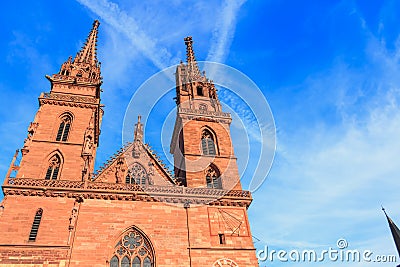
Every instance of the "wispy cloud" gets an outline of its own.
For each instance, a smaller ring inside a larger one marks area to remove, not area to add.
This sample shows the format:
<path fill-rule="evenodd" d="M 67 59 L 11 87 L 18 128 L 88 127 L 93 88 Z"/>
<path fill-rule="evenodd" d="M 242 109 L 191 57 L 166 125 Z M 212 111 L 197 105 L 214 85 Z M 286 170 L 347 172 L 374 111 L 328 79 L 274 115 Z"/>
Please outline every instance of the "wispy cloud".
<path fill-rule="evenodd" d="M 166 47 L 163 47 L 162 44 L 158 43 L 156 39 L 150 37 L 140 25 L 130 16 L 123 10 L 119 8 L 118 4 L 105 0 L 98 1 L 86 0 L 77 0 L 83 5 L 90 9 L 94 13 L 101 18 L 115 29 L 126 36 L 133 45 L 149 59 L 150 59 L 157 68 L 162 69 L 174 63 L 173 57 Z"/>
<path fill-rule="evenodd" d="M 147 11 L 152 9 L 157 10 L 157 7 L 147 4 L 138 8 L 152 17 L 157 15 L 157 23 L 144 17 L 140 14 L 136 14 L 128 11 L 120 7 L 118 3 L 105 0 L 96 1 L 92 0 L 76 0 L 87 8 L 116 30 L 126 36 L 133 46 L 137 49 L 155 65 L 159 70 L 179 62 L 178 58 L 172 55 L 171 48 L 163 43 L 167 39 L 165 34 L 176 37 L 183 38 L 183 36 L 175 36 L 180 33 L 185 35 L 193 33 L 198 35 L 203 32 L 208 32 L 212 30 L 211 46 L 207 57 L 207 61 L 224 62 L 229 52 L 231 42 L 234 36 L 238 11 L 245 1 L 241 0 L 229 1 L 225 1 L 219 6 L 212 4 L 207 6 L 198 4 L 188 6 L 171 3 L 170 9 L 174 12 L 175 18 L 172 22 L 170 12 L 167 18 L 163 13 Z M 211 8 L 220 10 L 217 15 L 209 16 Z M 165 24 L 159 22 L 166 19 L 172 28 L 165 28 Z M 188 17 L 187 13 L 195 13 L 200 15 L 201 19 L 191 16 Z M 158 28 L 154 29 L 154 24 L 158 24 Z M 214 23 L 204 23 L 204 21 L 216 22 Z M 131 15 L 135 14 L 135 18 Z"/>
<path fill-rule="evenodd" d="M 338 60 L 330 70 L 311 75 L 300 87 L 302 91 L 299 101 L 290 111 L 301 110 L 305 112 L 299 116 L 303 117 L 312 109 L 315 113 L 328 106 L 333 106 L 332 112 L 340 118 L 335 122 L 329 117 L 321 116 L 317 119 L 300 123 L 291 122 L 296 128 L 284 127 L 285 131 L 278 133 L 278 155 L 269 180 L 254 196 L 257 200 L 250 210 L 250 216 L 257 219 L 253 221 L 253 234 L 271 246 L 289 249 L 298 244 L 317 243 L 334 245 L 338 238 L 345 237 L 350 244 L 349 249 L 369 249 L 381 254 L 395 254 L 388 227 L 380 208 L 381 203 L 386 205 L 395 218 L 400 218 L 398 196 L 400 166 L 396 160 L 400 156 L 400 81 L 397 74 L 400 70 L 400 64 L 396 56 L 400 51 L 399 47 L 391 51 L 362 25 L 368 40 L 365 49 L 365 65 L 357 67 L 346 64 L 342 59 Z M 263 203 L 274 203 L 267 211 Z M 357 263 L 346 263 L 346 266 L 361 266 Z M 296 119 L 299 115 L 291 113 L 292 118 Z M 308 107 L 309 103 L 316 103 L 312 108 Z"/>
<path fill-rule="evenodd" d="M 215 27 L 213 31 L 212 40 L 211 42 L 212 44 L 207 57 L 207 61 L 210 61 L 223 63 L 228 55 L 230 46 L 234 36 L 238 12 L 240 8 L 245 2 L 245 0 L 225 0 L 221 9 L 220 15 L 215 17 L 217 18 Z"/>
<path fill-rule="evenodd" d="M 270 177 L 261 189 L 253 195 L 256 200 L 250 210 L 253 234 L 261 240 L 259 248 L 266 244 L 272 249 L 284 248 L 288 250 L 298 247 L 305 249 L 316 249 L 318 244 L 324 244 L 334 247 L 337 239 L 343 237 L 347 239 L 350 249 L 371 249 L 376 254 L 395 254 L 394 248 L 386 221 L 380 210 L 380 205 L 384 204 L 396 219 L 400 218 L 398 199 L 399 178 L 400 168 L 395 159 L 400 157 L 400 107 L 399 103 L 393 104 L 390 91 L 387 97 L 388 102 L 370 112 L 367 120 L 363 123 L 345 123 L 340 131 L 329 127 L 314 133 L 295 137 L 293 141 L 302 144 L 294 148 L 285 147 L 287 152 L 284 158 L 278 153 L 278 158 Z M 357 266 L 354 262 L 345 266 Z M 320 137 L 324 135 L 325 143 Z M 266 208 L 265 203 L 271 203 Z"/>
<path fill-rule="evenodd" d="M 123 2 L 104 0 L 99 1 L 89 0 L 76 0 L 81 4 L 86 7 L 108 25 L 112 28 L 110 35 L 112 39 L 106 47 L 116 50 L 115 46 L 120 47 L 108 61 L 112 61 L 117 57 L 119 61 L 112 65 L 108 63 L 103 65 L 104 72 L 116 80 L 112 83 L 121 86 L 129 79 L 124 75 L 118 79 L 121 72 L 125 73 L 134 59 L 142 60 L 143 56 L 151 61 L 158 70 L 163 69 L 179 62 L 178 55 L 184 54 L 183 37 L 189 35 L 193 35 L 195 40 L 210 39 L 205 36 L 211 36 L 211 42 L 200 41 L 196 46 L 200 51 L 211 44 L 208 56 L 211 60 L 221 62 L 227 57 L 234 34 L 238 12 L 244 1 L 224 1 L 205 4 L 201 2 L 189 4 L 181 2 L 170 2 L 167 8 L 160 9 L 158 4 L 148 2 L 135 4 L 134 8 L 128 8 Z M 240 112 L 243 118 L 248 117 L 250 113 Z M 244 110 L 244 107 L 238 107 L 237 111 Z M 142 103 L 137 103 L 138 110 Z M 118 98 L 118 95 L 113 95 L 112 98 Z M 171 19 L 171 14 L 174 14 L 174 19 Z M 124 38 L 129 43 L 123 43 Z M 116 99 L 114 103 L 122 102 Z M 148 70 L 148 65 L 143 67 Z M 218 14 L 214 13 L 218 9 Z M 173 75 L 168 78 L 173 79 Z"/>

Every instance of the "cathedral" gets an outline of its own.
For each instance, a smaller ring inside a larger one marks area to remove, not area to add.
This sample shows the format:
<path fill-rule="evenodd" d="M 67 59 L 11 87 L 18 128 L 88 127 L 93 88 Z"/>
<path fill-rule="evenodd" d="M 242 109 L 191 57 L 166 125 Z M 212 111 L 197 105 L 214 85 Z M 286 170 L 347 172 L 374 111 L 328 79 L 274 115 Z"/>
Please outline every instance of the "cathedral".
<path fill-rule="evenodd" d="M 242 190 L 230 133 L 231 115 L 222 111 L 216 88 L 212 81 L 200 70 L 195 58 L 192 37 L 185 37 L 187 57 L 185 63 L 181 62 L 176 69 L 176 119 L 170 146 L 174 159 L 174 170 L 170 171 L 151 148 L 143 139 L 143 125 L 139 115 L 131 142 L 123 146 L 96 171 L 94 166 L 104 108 L 101 102 L 102 69 L 96 51 L 98 28 L 100 23 L 96 20 L 82 48 L 74 58 L 70 57 L 62 64 L 58 73 L 46 77 L 50 83 L 50 90 L 40 94 L 38 110 L 28 128 L 27 135 L 22 148 L 17 151 L 12 159 L 2 187 L 4 198 L 0 204 L 0 266 L 49 266 L 156 267 L 178 266 L 189 267 L 258 266 L 247 214 L 247 210 L 252 201 L 251 192 Z"/>

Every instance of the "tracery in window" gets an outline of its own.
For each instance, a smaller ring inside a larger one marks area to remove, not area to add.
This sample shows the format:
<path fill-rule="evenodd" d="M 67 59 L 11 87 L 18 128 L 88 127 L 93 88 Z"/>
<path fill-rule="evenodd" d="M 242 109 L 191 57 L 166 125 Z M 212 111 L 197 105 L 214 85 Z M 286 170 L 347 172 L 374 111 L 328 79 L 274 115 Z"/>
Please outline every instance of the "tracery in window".
<path fill-rule="evenodd" d="M 48 167 L 45 177 L 46 180 L 56 180 L 58 177 L 61 165 L 61 158 L 59 154 L 54 154 L 49 160 Z"/>
<path fill-rule="evenodd" d="M 214 138 L 212 134 L 209 130 L 205 129 L 202 133 L 201 140 L 202 151 L 203 155 L 216 155 L 216 150 Z"/>
<path fill-rule="evenodd" d="M 63 141 L 63 142 L 67 141 L 68 136 L 72 121 L 72 117 L 70 114 L 66 114 L 61 117 L 61 121 L 59 127 L 56 138 L 56 141 Z"/>
<path fill-rule="evenodd" d="M 154 267 L 155 258 L 153 248 L 151 243 L 147 237 L 139 230 L 134 227 L 128 231 L 121 236 L 118 241 L 114 248 L 114 252 L 112 257 L 110 261 L 110 267 Z"/>
<path fill-rule="evenodd" d="M 222 189 L 222 184 L 219 171 L 218 171 L 216 167 L 212 165 L 210 165 L 205 171 L 206 180 L 207 186 L 207 188 Z"/>
<path fill-rule="evenodd" d="M 138 163 L 136 161 L 129 169 L 126 178 L 126 183 L 131 184 L 147 185 L 150 184 L 148 177 L 148 175 L 144 167 Z"/>

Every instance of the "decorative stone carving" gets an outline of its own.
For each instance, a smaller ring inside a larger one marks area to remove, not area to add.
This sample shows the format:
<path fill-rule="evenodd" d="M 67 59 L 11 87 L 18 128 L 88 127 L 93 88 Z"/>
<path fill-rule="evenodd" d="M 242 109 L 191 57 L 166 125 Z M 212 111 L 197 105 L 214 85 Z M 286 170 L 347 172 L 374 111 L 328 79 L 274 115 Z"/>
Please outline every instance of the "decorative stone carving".
<path fill-rule="evenodd" d="M 149 176 L 153 176 L 154 174 L 154 164 L 150 161 L 149 160 L 148 166 L 149 166 L 148 170 L 148 174 Z"/>
<path fill-rule="evenodd" d="M 85 138 L 83 150 L 83 154 L 92 154 L 93 142 L 93 136 L 90 134 L 89 134 L 85 136 Z M 92 128 L 91 133 L 93 133 L 93 129 Z"/>
<path fill-rule="evenodd" d="M 124 160 L 121 156 L 120 159 L 119 157 L 116 164 L 115 171 L 116 183 L 122 183 L 124 178 L 125 173 L 125 169 L 124 164 L 125 166 Z"/>
<path fill-rule="evenodd" d="M 202 110 L 198 109 L 182 108 L 180 107 L 178 110 L 179 113 L 191 114 L 196 115 L 204 115 L 214 117 L 212 118 L 218 117 L 227 119 L 231 119 L 231 117 L 230 113 L 228 113 L 216 111 Z"/>
<path fill-rule="evenodd" d="M 179 186 L 158 186 L 150 185 L 142 186 L 137 184 L 88 182 L 85 189 L 85 183 L 80 181 L 52 180 L 21 178 L 12 178 L 3 186 L 4 196 L 11 195 L 40 196 L 45 197 L 61 197 L 74 198 L 80 201 L 85 198 L 106 199 L 138 201 L 151 201 L 164 202 L 183 203 L 188 202 L 198 204 L 216 206 L 231 206 L 248 207 L 252 200 L 250 192 L 241 190 L 223 190 L 207 188 L 191 188 Z M 76 189 L 85 190 L 84 193 L 77 193 Z M 113 193 L 103 193 L 110 190 Z"/>
<path fill-rule="evenodd" d="M 34 122 L 31 122 L 28 128 L 28 132 L 27 137 L 24 141 L 24 145 L 21 151 L 23 155 L 27 154 L 29 151 L 29 147 L 31 144 L 34 133 L 35 133 L 38 126 L 38 123 Z"/>
<path fill-rule="evenodd" d="M 139 158 L 141 153 L 141 145 L 139 141 L 135 141 L 133 144 L 132 149 L 132 157 L 137 158 Z"/>
<path fill-rule="evenodd" d="M 91 97 L 85 96 L 69 95 L 54 93 L 43 93 L 42 98 L 47 99 L 59 100 L 64 101 L 74 102 L 89 103 L 96 104 L 98 101 L 98 99 Z"/>
<path fill-rule="evenodd" d="M 78 215 L 78 208 L 75 206 L 74 206 L 71 212 L 71 215 L 69 219 L 70 223 L 69 224 L 69 230 L 73 230 L 75 227 L 76 220 Z"/>

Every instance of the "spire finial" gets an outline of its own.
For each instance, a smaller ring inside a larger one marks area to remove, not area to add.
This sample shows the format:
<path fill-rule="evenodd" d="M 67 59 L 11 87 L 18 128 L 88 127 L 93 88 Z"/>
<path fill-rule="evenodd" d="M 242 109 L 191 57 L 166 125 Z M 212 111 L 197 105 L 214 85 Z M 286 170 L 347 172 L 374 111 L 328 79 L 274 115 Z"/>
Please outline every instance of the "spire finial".
<path fill-rule="evenodd" d="M 201 73 L 200 73 L 194 53 L 193 48 L 193 41 L 191 36 L 189 36 L 185 38 L 184 39 L 187 49 L 187 62 L 189 69 L 189 71 L 191 75 L 193 78 L 197 78 L 201 77 Z"/>
<path fill-rule="evenodd" d="M 387 218 L 388 216 L 384 207 L 383 208 L 383 204 L 382 206 L 381 204 L 382 210 L 386 216 Z"/>
<path fill-rule="evenodd" d="M 95 20 L 93 24 L 93 26 L 83 47 L 82 48 L 77 54 L 74 60 L 75 63 L 83 63 L 81 62 L 87 63 L 93 65 L 97 65 L 98 62 L 97 57 L 97 40 L 98 28 L 100 24 L 99 20 Z"/>
<path fill-rule="evenodd" d="M 142 143 L 143 139 L 143 124 L 141 122 L 141 115 L 138 115 L 138 120 L 136 124 L 135 123 L 134 136 L 134 141 L 141 141 Z"/>

